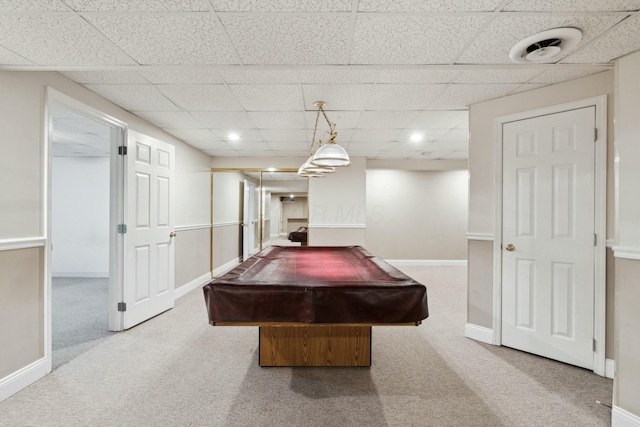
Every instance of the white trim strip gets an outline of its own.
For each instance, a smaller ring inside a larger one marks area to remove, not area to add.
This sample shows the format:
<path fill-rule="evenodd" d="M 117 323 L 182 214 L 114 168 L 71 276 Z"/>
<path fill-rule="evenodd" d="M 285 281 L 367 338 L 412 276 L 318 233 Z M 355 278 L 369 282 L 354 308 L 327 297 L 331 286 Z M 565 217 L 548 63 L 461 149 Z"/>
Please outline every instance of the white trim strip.
<path fill-rule="evenodd" d="M 319 228 L 340 229 L 366 229 L 366 224 L 315 224 L 309 223 L 307 228 Z"/>
<path fill-rule="evenodd" d="M 214 223 L 213 226 L 214 228 L 221 227 L 237 225 L 241 225 L 241 221 L 227 221 L 229 222 L 224 222 Z"/>
<path fill-rule="evenodd" d="M 615 374 L 615 361 L 612 359 L 606 359 L 605 364 L 605 377 L 608 378 L 613 379 Z"/>
<path fill-rule="evenodd" d="M 467 239 L 470 240 L 491 241 L 493 241 L 495 237 L 493 233 L 484 233 L 470 232 L 466 234 Z"/>
<path fill-rule="evenodd" d="M 467 260 L 384 260 L 395 267 L 406 266 L 467 266 Z"/>
<path fill-rule="evenodd" d="M 8 239 L 0 240 L 0 251 L 33 248 L 38 247 L 44 247 L 46 244 L 46 237 L 34 237 L 30 238 Z"/>
<path fill-rule="evenodd" d="M 612 248 L 614 253 L 614 257 L 619 258 L 636 260 L 640 260 L 640 247 L 633 247 L 613 246 Z"/>
<path fill-rule="evenodd" d="M 241 258 L 237 258 L 230 261 L 214 269 L 213 274 L 214 278 L 222 275 L 229 271 L 242 262 Z"/>
<path fill-rule="evenodd" d="M 67 277 L 74 278 L 72 277 L 91 278 L 110 278 L 108 270 L 107 272 L 52 272 L 52 277 Z"/>
<path fill-rule="evenodd" d="M 187 283 L 182 285 L 174 290 L 174 299 L 176 300 L 182 297 L 191 291 L 205 284 L 211 280 L 211 272 L 206 272 L 206 273 L 194 279 Z"/>
<path fill-rule="evenodd" d="M 0 402 L 18 392 L 46 375 L 46 358 L 42 358 L 20 369 L 5 377 L 0 379 Z"/>
<path fill-rule="evenodd" d="M 607 248 L 613 248 L 615 245 L 615 239 L 606 239 L 605 244 Z"/>
<path fill-rule="evenodd" d="M 190 225 L 176 226 L 174 227 L 174 231 L 179 232 L 183 231 L 187 231 L 203 229 L 207 229 L 211 228 L 211 224 L 198 224 L 194 225 Z"/>
<path fill-rule="evenodd" d="M 640 427 L 640 416 L 633 414 L 630 412 L 625 410 L 614 404 L 612 407 L 612 411 L 611 422 L 612 427 Z"/>
<path fill-rule="evenodd" d="M 493 330 L 488 328 L 472 324 L 467 323 L 465 326 L 465 337 L 478 341 L 489 344 L 493 344 Z"/>

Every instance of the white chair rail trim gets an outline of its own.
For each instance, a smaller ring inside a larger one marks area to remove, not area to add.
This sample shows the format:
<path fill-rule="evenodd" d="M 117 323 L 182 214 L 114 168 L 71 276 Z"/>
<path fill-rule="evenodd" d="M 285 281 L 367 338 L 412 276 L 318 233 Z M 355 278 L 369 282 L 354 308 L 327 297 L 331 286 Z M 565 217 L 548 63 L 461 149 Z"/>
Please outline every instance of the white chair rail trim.
<path fill-rule="evenodd" d="M 39 247 L 44 247 L 46 244 L 46 237 L 34 237 L 32 238 L 26 238 L 8 239 L 0 240 L 0 251 L 4 251 L 11 250 L 32 248 Z"/>
<path fill-rule="evenodd" d="M 228 221 L 226 222 L 218 222 L 213 224 L 213 226 L 214 228 L 230 226 L 239 225 L 241 224 L 241 221 Z"/>
<path fill-rule="evenodd" d="M 640 260 L 640 247 L 613 246 L 614 257 L 619 258 L 635 260 Z"/>
<path fill-rule="evenodd" d="M 366 224 L 315 224 L 309 223 L 308 228 L 326 228 L 337 229 L 335 228 L 342 229 L 366 229 Z"/>
<path fill-rule="evenodd" d="M 211 228 L 211 224 L 197 224 L 193 225 L 187 225 L 175 226 L 174 229 L 176 232 L 189 231 L 203 229 L 207 229 Z"/>
<path fill-rule="evenodd" d="M 470 240 L 491 241 L 493 241 L 495 237 L 493 233 L 486 233 L 472 232 L 468 232 L 466 235 L 467 239 Z"/>

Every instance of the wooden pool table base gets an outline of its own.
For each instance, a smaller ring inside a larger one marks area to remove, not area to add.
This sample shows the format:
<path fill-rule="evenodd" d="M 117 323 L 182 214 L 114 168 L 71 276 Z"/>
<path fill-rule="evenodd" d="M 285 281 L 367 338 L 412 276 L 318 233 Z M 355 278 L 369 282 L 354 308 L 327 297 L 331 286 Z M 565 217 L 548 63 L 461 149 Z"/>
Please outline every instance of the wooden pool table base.
<path fill-rule="evenodd" d="M 291 325 L 260 326 L 259 339 L 259 363 L 261 367 L 298 367 L 302 366 L 315 367 L 367 367 L 371 366 L 371 325 L 339 325 Z"/>

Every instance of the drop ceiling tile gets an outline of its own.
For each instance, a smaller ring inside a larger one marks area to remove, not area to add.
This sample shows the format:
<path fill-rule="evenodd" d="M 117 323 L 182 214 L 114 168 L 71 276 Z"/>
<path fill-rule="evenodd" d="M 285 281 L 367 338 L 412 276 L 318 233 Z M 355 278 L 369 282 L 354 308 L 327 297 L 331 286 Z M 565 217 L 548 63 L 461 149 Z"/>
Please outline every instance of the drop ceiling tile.
<path fill-rule="evenodd" d="M 468 159 L 468 152 L 466 151 L 454 151 L 442 156 L 442 159 L 451 160 L 457 160 Z"/>
<path fill-rule="evenodd" d="M 350 59 L 351 64 L 447 64 L 453 61 L 467 42 L 467 37 L 471 37 L 481 26 L 487 18 L 483 15 L 440 15 L 436 16 L 416 15 L 398 15 L 394 16 L 376 15 L 358 15 L 353 40 L 353 47 Z"/>
<path fill-rule="evenodd" d="M 264 138 L 260 132 L 254 129 L 234 129 L 225 128 L 221 129 L 212 129 L 212 132 L 218 136 L 222 140 L 226 141 L 231 145 L 235 147 L 240 145 L 240 144 L 252 142 L 263 142 Z M 240 137 L 240 140 L 232 141 L 229 136 L 232 132 Z"/>
<path fill-rule="evenodd" d="M 240 141 L 232 142 L 228 142 L 230 146 L 239 151 L 272 151 L 266 142 L 258 141 L 244 141 Z"/>
<path fill-rule="evenodd" d="M 242 69 L 227 69 L 219 71 L 225 82 L 229 84 L 298 84 L 300 80 L 298 72 L 293 70 L 274 70 Z"/>
<path fill-rule="evenodd" d="M 314 102 L 321 100 L 326 102 L 326 107 L 327 115 L 330 115 L 329 111 L 334 110 L 362 110 L 370 96 L 373 85 L 365 84 L 342 84 L 322 85 L 302 84 L 305 105 L 305 109 L 315 112 Z"/>
<path fill-rule="evenodd" d="M 378 158 L 393 159 L 408 159 L 414 156 L 417 153 L 414 151 L 408 151 L 391 149 L 389 150 L 383 150 L 378 153 Z"/>
<path fill-rule="evenodd" d="M 305 115 L 302 111 L 298 112 L 268 112 L 250 112 L 248 115 L 255 126 L 259 129 L 305 129 Z"/>
<path fill-rule="evenodd" d="M 325 0 L 321 1 L 313 0 L 279 0 L 275 1 L 247 0 L 210 0 L 216 11 L 227 12 L 346 12 L 351 10 L 352 0 Z"/>
<path fill-rule="evenodd" d="M 550 85 L 545 83 L 541 83 L 535 84 L 527 83 L 522 85 L 517 88 L 512 92 L 510 93 L 514 94 L 536 89 L 546 86 Z"/>
<path fill-rule="evenodd" d="M 426 160 L 435 160 L 444 159 L 446 158 L 454 152 L 450 151 L 430 151 L 426 150 L 428 151 L 422 151 L 418 153 L 417 154 L 415 158 L 417 161 L 417 159 Z"/>
<path fill-rule="evenodd" d="M 131 111 L 153 111 L 157 112 L 176 111 L 181 109 L 161 94 L 153 87 L 149 85 L 84 85 L 90 90 L 110 100 L 124 109 Z"/>
<path fill-rule="evenodd" d="M 299 157 L 304 158 L 309 156 L 309 152 L 308 151 L 300 150 L 274 150 L 277 156 L 284 157 Z"/>
<path fill-rule="evenodd" d="M 458 71 L 454 70 L 416 69 L 396 69 L 392 70 L 385 70 L 381 71 L 377 82 L 380 83 L 426 84 L 447 83 L 451 82 L 456 75 Z"/>
<path fill-rule="evenodd" d="M 364 69 L 358 67 L 342 66 L 343 67 L 323 68 L 308 70 L 300 70 L 300 79 L 302 83 L 313 84 L 354 84 L 375 83 L 380 73 L 378 70 Z"/>
<path fill-rule="evenodd" d="M 599 68 L 552 68 L 551 70 L 545 71 L 529 81 L 528 83 L 536 83 L 553 84 L 576 79 L 589 75 L 605 71 L 607 69 Z"/>
<path fill-rule="evenodd" d="M 185 140 L 185 142 L 192 146 L 201 150 L 212 150 L 237 151 L 227 143 L 223 141 L 199 140 Z"/>
<path fill-rule="evenodd" d="M 54 118 L 54 134 L 61 134 L 62 132 L 71 133 L 82 135 L 88 135 L 86 134 L 102 136 L 103 138 L 108 140 L 110 136 L 111 128 L 101 122 L 83 117 L 71 118 Z"/>
<path fill-rule="evenodd" d="M 82 16 L 140 64 L 237 64 L 238 60 L 223 31 L 215 19 L 208 14 L 177 14 L 165 15 L 146 14 L 124 15 L 86 14 Z"/>
<path fill-rule="evenodd" d="M 583 33 L 582 40 L 578 47 L 583 46 L 589 41 L 614 25 L 625 17 L 617 15 L 568 15 L 528 14 L 523 16 L 519 15 L 498 15 L 491 23 L 475 40 L 465 52 L 456 62 L 463 64 L 510 64 L 509 51 L 519 41 L 539 32 L 553 28 L 566 27 L 572 27 L 580 29 Z M 557 57 L 554 62 L 561 58 Z"/>
<path fill-rule="evenodd" d="M 500 4 L 501 0 L 434 0 L 427 1 L 405 0 L 360 0 L 358 4 L 358 11 L 361 12 L 463 12 L 494 11 Z"/>
<path fill-rule="evenodd" d="M 513 0 L 504 7 L 502 11 L 523 11 L 546 12 L 581 12 L 616 11 L 634 11 L 640 9 L 640 1 L 636 0 L 567 0 L 560 2 L 551 2 L 547 0 Z"/>
<path fill-rule="evenodd" d="M 438 142 L 457 142 L 462 141 L 466 143 L 469 139 L 469 129 L 453 129 L 448 132 L 437 139 Z"/>
<path fill-rule="evenodd" d="M 356 128 L 360 119 L 361 113 L 360 111 L 325 111 L 330 122 L 336 124 L 336 130 L 340 132 L 344 131 L 346 129 L 351 129 Z M 317 111 L 306 111 L 305 113 L 306 125 L 308 129 L 313 129 L 315 126 Z M 326 130 L 328 127 L 324 118 L 321 114 L 318 123 L 318 129 Z"/>
<path fill-rule="evenodd" d="M 303 142 L 308 145 L 311 141 L 307 136 L 306 130 L 261 130 L 260 132 L 264 138 L 268 141 L 287 142 Z"/>
<path fill-rule="evenodd" d="M 37 64 L 79 66 L 129 65 L 136 64 L 130 57 L 110 43 L 98 32 L 87 23 L 73 14 L 37 15 L 0 15 L 0 38 L 4 47 L 20 54 L 27 59 Z"/>
<path fill-rule="evenodd" d="M 622 22 L 611 31 L 596 40 L 584 48 L 577 51 L 563 60 L 562 62 L 571 63 L 606 63 L 632 52 L 636 51 L 640 49 L 640 14 L 636 15 L 627 19 Z"/>
<path fill-rule="evenodd" d="M 276 157 L 276 153 L 270 150 L 241 150 L 243 151 L 239 151 L 240 155 L 240 156 L 247 157 Z"/>
<path fill-rule="evenodd" d="M 380 152 L 380 150 L 352 150 L 347 152 L 351 158 L 377 158 L 377 157 Z"/>
<path fill-rule="evenodd" d="M 206 0 L 149 0 L 141 1 L 119 0 L 65 0 L 66 4 L 76 11 L 83 12 L 89 11 L 94 12 L 166 12 L 209 11 Z"/>
<path fill-rule="evenodd" d="M 358 128 L 380 129 L 381 128 L 404 128 L 416 117 L 417 113 L 414 111 L 365 111 L 361 114 L 361 118 L 358 124 Z"/>
<path fill-rule="evenodd" d="M 204 68 L 193 68 L 179 67 L 174 69 L 142 69 L 139 73 L 150 82 L 154 84 L 220 84 L 224 82 L 216 70 Z"/>
<path fill-rule="evenodd" d="M 213 157 L 236 157 L 241 156 L 239 152 L 235 150 L 204 150 L 205 153 Z"/>
<path fill-rule="evenodd" d="M 184 141 L 221 141 L 211 130 L 207 129 L 177 129 L 165 128 L 164 130 L 168 133 Z"/>
<path fill-rule="evenodd" d="M 398 134 L 396 139 L 400 142 L 405 142 L 412 145 L 421 144 L 425 144 L 435 140 L 443 136 L 451 131 L 451 129 L 444 128 L 438 129 L 422 129 L 411 127 L 403 130 Z M 411 141 L 412 134 L 417 134 L 421 136 L 420 140 L 416 142 Z"/>
<path fill-rule="evenodd" d="M 423 110 L 448 86 L 439 84 L 427 85 L 384 84 L 375 86 L 370 100 L 366 104 L 367 110 Z"/>
<path fill-rule="evenodd" d="M 33 63 L 27 59 L 15 53 L 10 50 L 0 46 L 0 64 L 5 65 L 33 65 Z"/>
<path fill-rule="evenodd" d="M 190 128 L 194 128 L 196 129 L 205 127 L 189 113 L 181 111 L 171 112 L 146 112 L 142 111 L 138 112 L 132 112 L 138 116 L 161 128 L 183 129 Z"/>
<path fill-rule="evenodd" d="M 303 107 L 302 93 L 299 85 L 286 84 L 288 85 L 229 85 L 229 87 L 246 111 L 301 111 Z"/>
<path fill-rule="evenodd" d="M 212 85 L 160 85 L 156 87 L 170 99 L 185 110 L 194 112 L 201 111 L 243 111 L 242 105 L 237 100 L 234 94 L 230 91 L 226 85 L 218 84 Z"/>
<path fill-rule="evenodd" d="M 0 12 L 64 12 L 69 10 L 58 0 L 0 0 Z"/>
<path fill-rule="evenodd" d="M 471 104 L 498 98 L 506 95 L 521 86 L 517 84 L 496 84 L 492 85 L 476 84 L 451 84 L 443 91 L 435 101 L 428 106 L 428 110 L 442 110 L 465 109 Z"/>
<path fill-rule="evenodd" d="M 432 129 L 455 128 L 461 126 L 465 127 L 468 126 L 468 111 L 464 110 L 460 110 L 458 111 L 428 111 L 420 112 L 410 124 L 410 128 L 421 129 Z"/>
<path fill-rule="evenodd" d="M 355 152 L 365 151 L 380 150 L 386 150 L 390 149 L 391 142 L 387 141 L 378 142 L 372 141 L 367 142 L 350 142 L 346 147 L 348 152 L 354 151 Z"/>
<path fill-rule="evenodd" d="M 340 64 L 344 62 L 347 55 L 348 37 L 350 33 L 350 16 L 333 15 L 329 16 L 321 14 L 311 15 L 251 15 L 235 14 L 233 15 L 221 15 L 220 18 L 230 38 L 241 58 L 243 64 Z"/>
<path fill-rule="evenodd" d="M 303 152 L 307 155 L 309 154 L 308 143 L 301 141 L 296 142 L 268 142 L 269 146 L 274 150 L 283 151 L 299 151 Z"/>
<path fill-rule="evenodd" d="M 427 149 L 433 151 L 468 151 L 468 142 L 458 141 L 450 141 L 446 142 L 440 141 L 436 141 L 428 145 Z"/>
<path fill-rule="evenodd" d="M 490 84 L 497 83 L 524 83 L 528 81 L 541 73 L 542 69 L 496 69 L 492 70 L 463 70 L 459 71 L 453 80 L 453 83 L 486 83 Z"/>
<path fill-rule="evenodd" d="M 122 71 L 99 70 L 101 71 L 63 71 L 60 73 L 76 82 L 82 84 L 148 84 L 147 80 L 134 71 L 120 70 Z"/>
<path fill-rule="evenodd" d="M 353 142 L 390 142 L 396 140 L 401 131 L 402 130 L 396 129 L 380 129 L 376 130 L 362 129 L 356 129 L 351 140 L 353 144 Z"/>
<path fill-rule="evenodd" d="M 192 115 L 201 123 L 206 127 L 213 129 L 254 129 L 255 127 L 247 113 L 240 111 L 233 111 L 229 112 L 193 112 Z"/>

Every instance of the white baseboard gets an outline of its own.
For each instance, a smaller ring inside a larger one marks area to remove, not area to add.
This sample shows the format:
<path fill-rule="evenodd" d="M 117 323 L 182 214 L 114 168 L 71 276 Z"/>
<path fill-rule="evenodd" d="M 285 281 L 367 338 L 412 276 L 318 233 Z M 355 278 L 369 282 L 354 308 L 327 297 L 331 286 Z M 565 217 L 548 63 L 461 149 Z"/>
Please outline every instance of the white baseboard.
<path fill-rule="evenodd" d="M 208 272 L 195 279 L 194 279 L 187 283 L 174 290 L 174 299 L 176 300 L 187 294 L 189 292 L 198 287 L 202 286 L 211 280 L 211 276 L 210 272 Z"/>
<path fill-rule="evenodd" d="M 109 278 L 109 272 L 52 272 L 52 277 L 65 277 L 72 278 L 77 277 L 84 278 L 82 277 L 93 278 Z"/>
<path fill-rule="evenodd" d="M 612 405 L 612 415 L 611 419 L 612 423 L 612 427 L 640 427 L 640 416 L 631 413 L 621 408 L 616 405 Z"/>
<path fill-rule="evenodd" d="M 404 266 L 467 266 L 467 260 L 384 260 L 395 267 Z"/>
<path fill-rule="evenodd" d="M 42 358 L 1 379 L 0 380 L 0 402 L 16 393 L 40 379 L 46 375 L 46 362 L 45 358 Z"/>
<path fill-rule="evenodd" d="M 608 378 L 613 379 L 615 374 L 615 361 L 611 359 L 606 359 L 605 362 L 605 377 Z"/>
<path fill-rule="evenodd" d="M 493 344 L 493 330 L 488 328 L 475 325 L 467 323 L 465 326 L 465 337 L 478 341 L 489 344 Z"/>
<path fill-rule="evenodd" d="M 236 266 L 242 262 L 241 258 L 237 258 L 239 259 L 234 259 L 214 269 L 213 274 L 214 277 L 217 277 L 229 271 Z"/>

